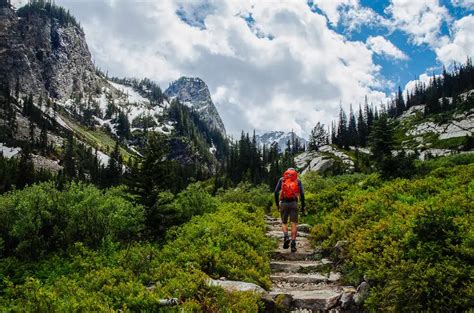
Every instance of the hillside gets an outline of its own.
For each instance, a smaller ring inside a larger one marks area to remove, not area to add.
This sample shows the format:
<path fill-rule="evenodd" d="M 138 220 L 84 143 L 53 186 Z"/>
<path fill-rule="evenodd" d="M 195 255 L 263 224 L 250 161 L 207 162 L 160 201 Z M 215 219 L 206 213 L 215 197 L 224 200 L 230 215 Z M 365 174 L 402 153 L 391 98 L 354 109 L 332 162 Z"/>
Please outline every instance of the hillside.
<path fill-rule="evenodd" d="M 92 159 L 95 153 L 101 165 L 107 167 L 117 141 L 122 160 L 127 162 L 133 158 L 140 158 L 143 154 L 148 133 L 161 133 L 170 140 L 169 158 L 188 166 L 197 166 L 209 174 L 216 170 L 225 147 L 225 130 L 219 115 L 212 103 L 207 86 L 201 81 L 199 92 L 206 95 L 209 106 L 208 110 L 187 109 L 186 105 L 190 99 L 169 97 L 163 93 L 158 85 L 149 79 L 127 79 L 109 78 L 93 65 L 82 28 L 77 21 L 62 8 L 48 2 L 36 1 L 15 11 L 7 4 L 2 6 L 0 13 L 0 31 L 2 50 L 0 61 L 3 110 L 1 116 L 0 125 L 4 130 L 1 138 L 2 144 L 18 152 L 27 144 L 31 146 L 35 167 L 57 172 L 65 168 L 61 150 L 71 132 L 77 144 L 87 150 L 92 148 Z M 181 93 L 194 95 L 194 85 L 179 86 Z M 47 152 L 37 149 L 41 145 L 50 147 Z M 215 126 L 206 124 L 210 119 L 217 121 Z M 212 131 L 217 127 L 221 133 L 217 134 Z M 182 109 L 179 100 L 186 103 Z M 175 85 L 187 78 L 181 78 Z M 213 151 L 219 151 L 220 155 L 216 155 Z"/>

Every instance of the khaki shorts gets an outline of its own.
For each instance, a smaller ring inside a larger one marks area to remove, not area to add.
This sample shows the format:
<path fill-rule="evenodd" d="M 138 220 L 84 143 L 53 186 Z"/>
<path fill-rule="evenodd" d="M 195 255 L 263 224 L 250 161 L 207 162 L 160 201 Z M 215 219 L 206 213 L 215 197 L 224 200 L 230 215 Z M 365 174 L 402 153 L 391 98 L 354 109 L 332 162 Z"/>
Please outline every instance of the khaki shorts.
<path fill-rule="evenodd" d="M 298 223 L 298 202 L 296 201 L 290 201 L 288 202 L 280 201 L 280 207 L 281 219 L 283 224 L 287 224 L 288 222 L 288 217 L 290 217 L 290 221 L 293 223 Z"/>

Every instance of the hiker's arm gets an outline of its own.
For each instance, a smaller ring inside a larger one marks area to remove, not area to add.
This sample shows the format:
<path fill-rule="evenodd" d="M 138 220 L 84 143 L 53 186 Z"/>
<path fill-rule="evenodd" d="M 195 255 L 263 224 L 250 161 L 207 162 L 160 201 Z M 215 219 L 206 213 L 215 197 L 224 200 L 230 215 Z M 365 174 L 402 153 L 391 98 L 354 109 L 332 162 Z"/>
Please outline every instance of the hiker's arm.
<path fill-rule="evenodd" d="M 279 207 L 279 194 L 281 190 L 282 180 L 281 178 L 280 178 L 276 186 L 274 193 L 275 201 L 277 208 Z"/>
<path fill-rule="evenodd" d="M 305 201 L 304 190 L 301 180 L 298 180 L 298 182 L 300 193 L 301 207 L 304 211 L 305 205 Z"/>

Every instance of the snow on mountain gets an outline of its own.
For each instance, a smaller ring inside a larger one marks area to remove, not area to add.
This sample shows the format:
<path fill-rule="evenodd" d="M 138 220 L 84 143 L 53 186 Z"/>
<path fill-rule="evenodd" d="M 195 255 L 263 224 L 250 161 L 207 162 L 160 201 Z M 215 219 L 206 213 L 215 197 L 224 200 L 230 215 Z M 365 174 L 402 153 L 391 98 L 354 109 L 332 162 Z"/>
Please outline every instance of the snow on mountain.
<path fill-rule="evenodd" d="M 268 147 L 274 143 L 278 143 L 279 148 L 281 151 L 285 149 L 287 145 L 288 141 L 292 142 L 292 136 L 295 136 L 295 140 L 297 137 L 301 145 L 302 144 L 307 145 L 307 140 L 301 137 L 297 136 L 294 132 L 272 131 L 273 132 L 268 132 L 261 135 L 256 135 L 257 142 L 260 147 L 264 145 Z"/>
<path fill-rule="evenodd" d="M 20 153 L 21 149 L 22 148 L 16 147 L 8 147 L 3 144 L 3 143 L 0 143 L 0 154 L 1 154 L 6 158 L 11 158 L 15 156 Z"/>

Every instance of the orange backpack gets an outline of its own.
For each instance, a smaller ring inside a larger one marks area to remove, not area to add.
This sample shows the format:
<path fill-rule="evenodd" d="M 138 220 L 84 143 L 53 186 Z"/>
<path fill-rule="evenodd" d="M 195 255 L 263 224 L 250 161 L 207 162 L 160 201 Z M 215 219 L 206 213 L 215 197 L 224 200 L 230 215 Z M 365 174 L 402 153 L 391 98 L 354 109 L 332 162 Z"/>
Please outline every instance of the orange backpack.
<path fill-rule="evenodd" d="M 296 200 L 299 195 L 300 192 L 297 179 L 298 175 L 296 171 L 294 170 L 287 170 L 283 175 L 283 179 L 281 188 L 281 192 L 280 199 L 283 200 Z"/>

